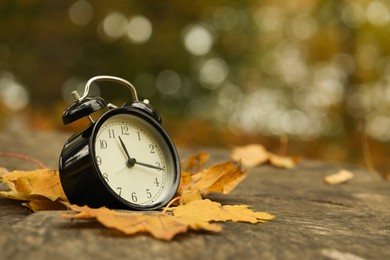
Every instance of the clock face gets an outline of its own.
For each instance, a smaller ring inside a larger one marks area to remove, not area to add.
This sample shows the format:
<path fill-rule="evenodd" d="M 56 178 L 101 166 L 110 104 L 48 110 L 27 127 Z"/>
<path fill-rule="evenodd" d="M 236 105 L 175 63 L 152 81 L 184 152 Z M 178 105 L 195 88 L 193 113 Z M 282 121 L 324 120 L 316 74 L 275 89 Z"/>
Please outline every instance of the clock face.
<path fill-rule="evenodd" d="M 167 203 L 175 193 L 177 188 L 177 173 L 176 160 L 173 154 L 170 145 L 163 136 L 159 130 L 147 121 L 140 117 L 130 114 L 115 114 L 101 124 L 94 140 L 94 149 L 95 163 L 103 180 L 109 188 L 114 193 L 127 203 L 138 206 L 141 208 L 163 203 Z"/>

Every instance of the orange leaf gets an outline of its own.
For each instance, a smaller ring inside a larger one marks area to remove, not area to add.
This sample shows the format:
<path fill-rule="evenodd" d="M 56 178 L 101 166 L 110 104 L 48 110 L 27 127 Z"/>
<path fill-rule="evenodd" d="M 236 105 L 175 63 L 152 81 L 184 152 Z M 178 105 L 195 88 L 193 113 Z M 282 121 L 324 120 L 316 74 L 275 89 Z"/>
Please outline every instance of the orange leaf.
<path fill-rule="evenodd" d="M 243 166 L 250 168 L 269 162 L 271 165 L 284 168 L 292 168 L 296 165 L 296 161 L 289 157 L 286 157 L 273 154 L 267 151 L 262 145 L 256 144 L 251 144 L 245 146 L 239 147 L 235 147 L 232 152 L 231 157 L 233 161 L 240 161 Z"/>
<path fill-rule="evenodd" d="M 10 188 L 10 191 L 1 191 L 0 196 L 1 196 L 17 200 L 29 201 L 23 205 L 28 207 L 34 211 L 43 210 L 63 209 L 64 207 L 57 201 L 62 200 L 66 200 L 59 178 L 58 171 L 54 170 L 42 169 L 43 170 L 27 171 L 15 171 L 3 174 L 0 175 L 0 179 Z"/>
<path fill-rule="evenodd" d="M 230 205 L 222 206 L 219 202 L 214 202 L 208 199 L 193 201 L 187 204 L 181 205 L 177 207 L 172 209 L 174 216 L 184 221 L 188 219 L 191 220 L 195 219 L 203 221 L 228 221 L 241 222 L 258 223 L 273 219 L 275 217 L 267 213 L 261 212 L 255 212 L 249 209 L 248 206 L 243 205 L 235 206 L 228 206 Z"/>
<path fill-rule="evenodd" d="M 76 205 L 64 204 L 71 209 L 79 213 L 73 214 L 64 214 L 62 217 L 80 219 L 95 219 L 105 226 L 111 228 L 115 229 L 125 234 L 130 235 L 141 233 L 148 233 L 157 239 L 170 240 L 178 234 L 187 232 L 189 230 L 204 230 L 214 232 L 222 231 L 220 225 L 209 223 L 217 221 L 230 221 L 239 222 L 260 223 L 275 218 L 271 215 L 263 212 L 254 212 L 244 205 L 234 206 L 223 206 L 219 203 L 207 199 L 205 200 L 198 200 L 170 209 L 173 213 L 173 215 L 157 212 L 134 212 L 116 211 L 105 208 L 92 209 L 86 206 L 81 207 Z"/>
<path fill-rule="evenodd" d="M 181 193 L 180 203 L 183 204 L 189 203 L 189 202 L 197 200 L 202 200 L 202 197 L 199 190 L 187 190 Z"/>
<path fill-rule="evenodd" d="M 1 177 L 2 176 L 8 173 L 7 169 L 0 167 L 0 179 Z"/>
<path fill-rule="evenodd" d="M 53 201 L 60 199 L 66 200 L 59 178 L 58 171 L 56 170 L 40 169 L 42 170 L 28 171 L 15 171 L 2 175 L 1 178 L 10 189 L 23 194 L 23 200 L 26 196 L 35 195 L 40 195 L 45 197 Z"/>
<path fill-rule="evenodd" d="M 65 210 L 66 208 L 64 205 L 57 200 L 55 201 L 50 200 L 44 197 L 38 197 L 28 201 L 30 202 L 22 203 L 22 204 L 30 209 L 34 212 L 46 210 Z"/>
<path fill-rule="evenodd" d="M 324 181 L 329 184 L 339 184 L 344 183 L 350 180 L 354 177 L 353 173 L 350 172 L 346 170 L 340 170 L 340 171 L 334 174 L 329 175 L 325 177 L 324 176 Z"/>
<path fill-rule="evenodd" d="M 233 151 L 231 156 L 234 161 L 241 161 L 241 164 L 245 167 L 246 167 L 250 168 L 264 163 L 269 160 L 269 155 L 265 148 L 261 145 L 257 144 L 251 144 L 246 146 L 238 147 L 233 148 Z"/>
<path fill-rule="evenodd" d="M 76 205 L 72 205 L 66 204 L 69 208 L 79 212 L 79 213 L 73 215 L 69 214 L 63 215 L 63 217 L 81 219 L 94 218 L 102 224 L 107 227 L 115 229 L 125 234 L 130 235 L 141 233 L 148 233 L 157 239 L 170 240 L 178 234 L 186 232 L 190 229 L 198 230 L 201 229 L 216 232 L 220 231 L 221 229 L 218 225 L 207 223 L 209 222 L 194 220 L 185 222 L 178 219 L 171 215 L 158 212 L 121 212 L 110 210 L 106 208 L 92 209 L 86 206 L 81 207 Z"/>
<path fill-rule="evenodd" d="M 293 159 L 289 157 L 285 157 L 273 154 L 269 154 L 269 160 L 271 164 L 271 165 L 283 168 L 288 168 L 286 169 L 294 168 L 296 164 L 294 160 Z"/>
<path fill-rule="evenodd" d="M 240 166 L 235 165 L 233 162 L 230 161 L 225 163 L 219 164 L 215 164 L 199 173 L 193 175 L 192 181 L 189 185 L 186 190 L 199 190 L 203 195 L 207 194 L 211 192 L 220 192 L 226 194 L 228 193 L 236 187 L 237 184 L 247 176 L 247 172 L 241 170 Z"/>
<path fill-rule="evenodd" d="M 208 161 L 209 157 L 209 155 L 208 154 L 204 152 L 201 152 L 197 154 L 190 157 L 187 161 L 187 165 L 185 169 L 186 172 L 195 173 L 195 172 L 199 172 L 207 161 Z"/>

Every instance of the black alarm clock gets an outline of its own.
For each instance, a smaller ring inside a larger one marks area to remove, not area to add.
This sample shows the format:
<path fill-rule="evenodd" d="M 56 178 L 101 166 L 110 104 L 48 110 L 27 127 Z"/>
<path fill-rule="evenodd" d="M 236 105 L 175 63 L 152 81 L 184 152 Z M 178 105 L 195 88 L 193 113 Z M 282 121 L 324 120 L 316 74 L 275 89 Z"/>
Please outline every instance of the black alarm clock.
<path fill-rule="evenodd" d="M 84 94 L 80 97 L 76 91 L 71 92 L 76 101 L 64 111 L 62 118 L 65 125 L 84 117 L 89 117 L 90 125 L 80 132 L 75 134 L 68 139 L 63 148 L 59 160 L 59 174 L 62 187 L 70 203 L 82 206 L 87 205 L 94 208 L 105 206 L 111 208 L 117 208 L 137 210 L 151 210 L 160 208 L 166 205 L 176 194 L 180 180 L 180 160 L 174 144 L 169 136 L 162 126 L 160 114 L 151 106 L 147 100 L 139 101 L 134 86 L 129 82 L 121 78 L 110 76 L 97 76 L 90 79 L 86 84 Z M 93 82 L 107 81 L 127 87 L 130 91 L 132 100 L 120 107 L 110 104 L 106 105 L 104 100 L 100 97 L 88 97 L 89 90 Z M 91 118 L 90 114 L 107 106 L 107 111 L 95 121 Z"/>

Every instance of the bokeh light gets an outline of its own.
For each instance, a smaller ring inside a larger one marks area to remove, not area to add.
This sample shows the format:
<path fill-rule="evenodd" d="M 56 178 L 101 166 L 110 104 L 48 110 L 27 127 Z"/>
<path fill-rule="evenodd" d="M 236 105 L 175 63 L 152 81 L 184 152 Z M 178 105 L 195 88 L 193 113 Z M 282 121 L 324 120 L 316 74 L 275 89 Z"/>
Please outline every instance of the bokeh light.
<path fill-rule="evenodd" d="M 191 54 L 196 55 L 204 55 L 208 53 L 210 51 L 213 44 L 213 38 L 211 32 L 205 27 L 201 25 L 192 25 L 188 27 L 190 28 L 186 28 L 184 35 L 184 43 L 186 48 Z"/>
<path fill-rule="evenodd" d="M 131 18 L 128 23 L 127 34 L 128 37 L 133 43 L 140 44 L 145 42 L 148 41 L 152 34 L 152 25 L 150 21 L 145 17 L 140 15 L 138 15 Z"/>
<path fill-rule="evenodd" d="M 113 39 L 117 39 L 121 37 L 125 34 L 126 30 L 127 23 L 127 19 L 124 14 L 123 14 L 119 12 L 113 12 L 111 13 L 110 13 L 104 18 L 103 23 L 103 29 L 105 34 L 109 37 Z"/>
<path fill-rule="evenodd" d="M 29 103 L 29 95 L 26 89 L 23 85 L 16 81 L 14 77 L 11 73 L 7 72 L 0 72 L 0 104 L 10 111 L 15 112 L 19 111 L 25 108 Z"/>
<path fill-rule="evenodd" d="M 93 16 L 93 8 L 92 6 L 88 1 L 84 0 L 80 0 L 78 1 L 77 1 L 70 7 L 69 12 L 69 19 L 75 24 L 80 26 L 84 26 L 88 24 L 91 20 Z"/>
<path fill-rule="evenodd" d="M 0 5 L 5 16 L 1 17 L 0 33 L 7 36 L 0 39 L 1 102 L 0 113 L 19 112 L 30 106 L 35 107 L 45 105 L 55 107 L 73 102 L 70 92 L 74 90 L 82 93 L 86 81 L 93 76 L 106 74 L 125 78 L 134 84 L 141 98 L 147 98 L 163 114 L 169 115 L 174 123 L 189 122 L 196 124 L 205 120 L 207 126 L 246 136 L 276 138 L 287 136 L 293 141 L 322 142 L 325 152 L 333 150 L 343 142 L 356 142 L 365 130 L 371 140 L 388 144 L 390 140 L 390 51 L 388 35 L 390 31 L 390 2 L 385 0 L 333 1 L 227 1 L 162 4 L 158 2 L 124 1 L 119 0 L 95 2 L 84 0 L 75 0 L 68 2 L 55 1 L 20 3 L 13 5 Z M 114 89 L 94 87 L 92 95 L 106 95 L 111 98 L 118 94 Z M 40 10 L 39 14 L 29 10 Z"/>

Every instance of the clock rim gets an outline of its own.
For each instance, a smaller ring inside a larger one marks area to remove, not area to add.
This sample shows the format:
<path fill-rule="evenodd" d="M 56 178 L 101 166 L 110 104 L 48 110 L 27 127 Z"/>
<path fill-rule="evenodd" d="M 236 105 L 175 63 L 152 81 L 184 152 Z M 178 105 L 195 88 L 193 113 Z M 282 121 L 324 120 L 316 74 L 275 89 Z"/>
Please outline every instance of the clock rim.
<path fill-rule="evenodd" d="M 157 122 L 154 118 L 138 108 L 128 107 L 123 107 L 107 111 L 94 124 L 90 138 L 88 147 L 94 173 L 98 177 L 100 181 L 113 197 L 122 204 L 132 209 L 141 210 L 152 210 L 161 208 L 170 202 L 174 197 L 178 189 L 180 181 L 180 160 L 175 146 L 168 134 L 158 121 Z M 119 114 L 130 114 L 139 117 L 147 123 L 152 125 L 153 128 L 156 129 L 167 145 L 172 157 L 174 171 L 174 175 L 171 183 L 170 181 L 169 190 L 165 194 L 163 199 L 159 200 L 155 203 L 144 205 L 136 204 L 124 199 L 120 196 L 107 184 L 102 175 L 96 161 L 95 142 L 97 134 L 100 128 L 109 118 Z"/>

